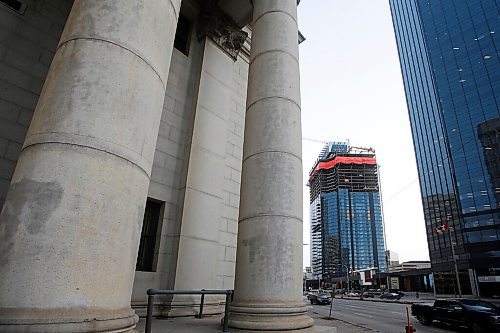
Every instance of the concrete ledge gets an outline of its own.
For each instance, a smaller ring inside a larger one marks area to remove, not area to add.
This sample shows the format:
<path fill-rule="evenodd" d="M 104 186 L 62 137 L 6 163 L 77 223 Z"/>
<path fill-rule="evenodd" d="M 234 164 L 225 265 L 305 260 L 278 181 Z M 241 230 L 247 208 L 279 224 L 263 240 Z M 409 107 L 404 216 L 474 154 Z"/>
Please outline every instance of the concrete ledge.
<path fill-rule="evenodd" d="M 321 326 L 315 326 L 314 329 L 315 329 L 314 332 L 319 333 L 337 333 L 337 328 L 333 327 Z"/>
<path fill-rule="evenodd" d="M 152 333 L 218 333 L 222 332 L 221 316 L 211 316 L 198 319 L 192 317 L 186 318 L 154 319 L 152 326 Z M 287 332 L 294 333 L 337 333 L 337 328 L 329 326 L 315 326 L 307 329 L 292 331 L 274 331 L 274 333 L 283 333 Z M 229 328 L 230 333 L 273 333 L 273 331 L 248 331 Z M 141 318 L 137 325 L 137 333 L 145 333 L 145 319 Z M 325 325 L 323 320 L 321 324 Z"/>

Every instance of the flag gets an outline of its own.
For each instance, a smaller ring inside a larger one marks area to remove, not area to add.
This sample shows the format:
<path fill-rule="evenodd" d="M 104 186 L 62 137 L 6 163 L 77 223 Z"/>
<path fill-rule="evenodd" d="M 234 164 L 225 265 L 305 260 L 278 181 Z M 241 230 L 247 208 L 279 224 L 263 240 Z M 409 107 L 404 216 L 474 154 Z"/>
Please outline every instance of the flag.
<path fill-rule="evenodd" d="M 439 234 L 449 229 L 449 225 L 447 223 L 445 224 L 440 226 L 434 229 L 434 232 Z"/>

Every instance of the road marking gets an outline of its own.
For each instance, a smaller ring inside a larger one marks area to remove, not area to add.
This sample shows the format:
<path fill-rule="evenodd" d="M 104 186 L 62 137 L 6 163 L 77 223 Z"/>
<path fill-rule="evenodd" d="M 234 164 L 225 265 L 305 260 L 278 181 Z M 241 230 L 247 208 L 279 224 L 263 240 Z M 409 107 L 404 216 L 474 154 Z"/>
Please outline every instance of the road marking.
<path fill-rule="evenodd" d="M 404 313 L 400 312 L 391 312 L 391 313 L 400 315 L 404 315 Z"/>
<path fill-rule="evenodd" d="M 364 309 L 364 307 L 355 306 L 349 305 L 344 305 L 344 307 L 347 307 L 359 309 Z"/>
<path fill-rule="evenodd" d="M 372 316 L 359 313 L 353 313 L 360 316 L 362 316 L 372 318 L 374 317 Z"/>

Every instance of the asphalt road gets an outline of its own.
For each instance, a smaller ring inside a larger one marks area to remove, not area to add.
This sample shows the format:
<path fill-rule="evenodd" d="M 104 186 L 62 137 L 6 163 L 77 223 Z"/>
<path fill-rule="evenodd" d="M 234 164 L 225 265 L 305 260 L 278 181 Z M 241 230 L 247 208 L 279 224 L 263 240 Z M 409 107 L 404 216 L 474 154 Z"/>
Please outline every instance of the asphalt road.
<path fill-rule="evenodd" d="M 357 325 L 371 329 L 377 332 L 390 333 L 404 333 L 406 324 L 406 307 L 410 305 L 395 303 L 389 303 L 341 299 L 333 299 L 332 313 L 332 317 Z M 412 323 L 415 328 L 417 333 L 468 333 L 467 328 L 453 328 L 446 325 L 434 322 L 432 326 L 423 326 L 414 318 L 412 318 Z M 309 311 L 322 316 L 329 316 L 330 305 L 309 305 Z"/>

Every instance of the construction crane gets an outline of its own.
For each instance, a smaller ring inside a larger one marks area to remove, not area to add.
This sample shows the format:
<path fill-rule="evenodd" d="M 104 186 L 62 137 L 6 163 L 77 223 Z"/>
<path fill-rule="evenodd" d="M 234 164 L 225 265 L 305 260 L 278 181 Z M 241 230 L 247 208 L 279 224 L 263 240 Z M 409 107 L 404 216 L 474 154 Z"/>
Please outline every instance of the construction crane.
<path fill-rule="evenodd" d="M 353 150 L 351 149 L 356 149 L 361 151 L 372 152 L 370 153 L 375 153 L 375 149 L 371 147 L 363 147 L 351 146 L 350 149 Z"/>
<path fill-rule="evenodd" d="M 352 150 L 356 149 L 360 151 L 363 151 L 371 153 L 375 153 L 375 149 L 371 147 L 366 147 L 350 146 L 350 150 Z M 307 138 L 302 138 L 302 140 L 307 141 L 319 143 L 326 144 L 330 143 L 330 141 L 326 141 L 317 139 Z M 347 140 L 346 141 L 349 145 L 349 140 Z"/>
<path fill-rule="evenodd" d="M 306 138 L 302 138 L 302 140 L 307 141 L 319 143 L 326 144 L 329 142 L 327 141 L 325 141 L 317 139 Z"/>

